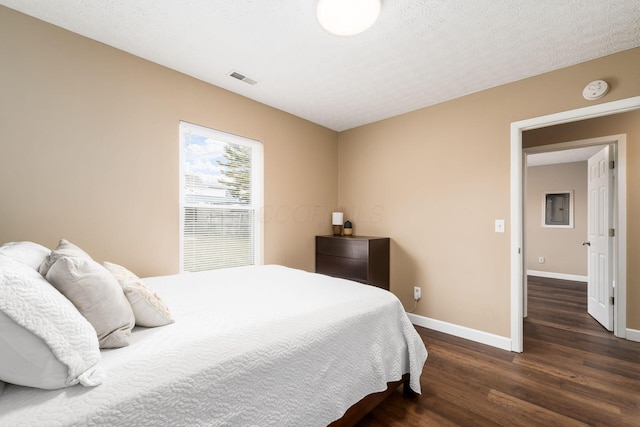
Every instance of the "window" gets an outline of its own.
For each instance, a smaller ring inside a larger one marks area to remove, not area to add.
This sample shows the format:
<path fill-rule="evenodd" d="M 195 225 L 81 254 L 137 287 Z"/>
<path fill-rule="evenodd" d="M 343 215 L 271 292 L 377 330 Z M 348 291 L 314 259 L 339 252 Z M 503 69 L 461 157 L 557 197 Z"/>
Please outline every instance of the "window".
<path fill-rule="evenodd" d="M 179 130 L 180 136 L 181 224 L 181 267 L 183 271 L 198 271 L 228 267 L 261 264 L 262 230 L 258 215 L 262 205 L 262 163 L 262 146 L 260 142 L 181 121 Z"/>
<path fill-rule="evenodd" d="M 549 228 L 573 228 L 573 191 L 558 191 L 554 192 L 545 192 L 543 196 L 543 217 L 542 226 Z"/>

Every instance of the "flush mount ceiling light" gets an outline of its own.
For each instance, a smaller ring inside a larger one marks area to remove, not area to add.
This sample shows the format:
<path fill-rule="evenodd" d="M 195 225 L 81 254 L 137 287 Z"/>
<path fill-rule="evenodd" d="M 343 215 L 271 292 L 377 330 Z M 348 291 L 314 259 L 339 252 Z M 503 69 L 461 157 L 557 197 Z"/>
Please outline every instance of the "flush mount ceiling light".
<path fill-rule="evenodd" d="M 320 24 L 327 32 L 341 36 L 349 36 L 358 34 L 370 28 L 376 21 L 380 13 L 381 5 L 380 0 L 319 0 L 317 7 L 317 18 Z"/>

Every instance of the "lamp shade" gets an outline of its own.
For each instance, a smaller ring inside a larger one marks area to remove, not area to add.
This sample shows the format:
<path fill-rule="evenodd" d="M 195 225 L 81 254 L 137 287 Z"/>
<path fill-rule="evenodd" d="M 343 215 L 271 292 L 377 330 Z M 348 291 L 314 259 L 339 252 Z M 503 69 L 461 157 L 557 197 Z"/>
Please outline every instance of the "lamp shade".
<path fill-rule="evenodd" d="M 327 32 L 341 36 L 346 36 L 355 35 L 365 31 L 375 23 L 380 13 L 381 5 L 380 0 L 319 0 L 317 7 L 317 18 L 320 24 Z"/>
<path fill-rule="evenodd" d="M 333 212 L 332 215 L 332 225 L 343 225 L 343 219 L 344 217 L 342 212 Z"/>

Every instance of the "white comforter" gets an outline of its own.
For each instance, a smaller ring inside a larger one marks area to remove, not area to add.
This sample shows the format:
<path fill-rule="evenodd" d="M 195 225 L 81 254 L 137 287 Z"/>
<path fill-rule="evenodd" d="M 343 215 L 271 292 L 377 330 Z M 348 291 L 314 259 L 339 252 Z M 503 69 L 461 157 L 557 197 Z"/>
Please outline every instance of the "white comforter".
<path fill-rule="evenodd" d="M 129 347 L 102 351 L 102 367 L 105 372 L 104 384 L 93 388 L 77 386 L 59 390 L 40 390 L 8 385 L 0 396 L 0 426 L 38 425 L 199 426 L 324 426 L 341 417 L 348 408 L 370 393 L 385 390 L 387 382 L 398 380 L 408 371 L 411 375 L 411 389 L 420 393 L 419 379 L 427 354 L 423 342 L 409 321 L 400 302 L 394 295 L 379 288 L 278 266 L 258 266 L 149 278 L 144 280 L 157 290 L 172 312 L 176 323 L 158 328 L 135 328 Z"/>

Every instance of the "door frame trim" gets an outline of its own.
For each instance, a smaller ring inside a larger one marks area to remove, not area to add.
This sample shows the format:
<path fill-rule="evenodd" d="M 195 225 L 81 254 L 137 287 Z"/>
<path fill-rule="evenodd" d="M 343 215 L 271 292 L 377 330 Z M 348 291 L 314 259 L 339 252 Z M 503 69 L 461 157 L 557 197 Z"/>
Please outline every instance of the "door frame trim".
<path fill-rule="evenodd" d="M 640 109 L 640 96 L 625 99 L 533 118 L 511 123 L 510 134 L 510 200 L 511 236 L 510 250 L 511 280 L 511 350 L 515 352 L 523 352 L 523 346 L 524 262 L 523 239 L 524 234 L 523 177 L 524 154 L 522 147 L 522 132 L 534 129 L 627 112 Z M 626 202 L 618 199 L 617 225 L 619 233 L 615 250 L 619 254 L 616 267 L 618 281 L 616 288 L 619 306 L 623 306 L 624 298 L 624 309 L 617 310 L 615 323 L 619 332 L 615 336 L 626 337 L 626 285 L 626 270 Z M 626 143 L 623 147 L 618 147 L 617 155 L 619 163 L 618 176 L 626 176 Z M 623 191 L 626 195 L 626 185 L 619 180 L 618 191 Z"/>

